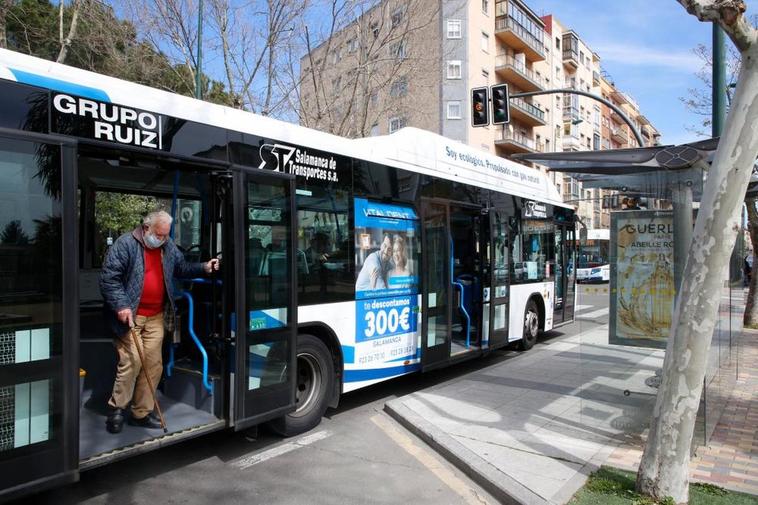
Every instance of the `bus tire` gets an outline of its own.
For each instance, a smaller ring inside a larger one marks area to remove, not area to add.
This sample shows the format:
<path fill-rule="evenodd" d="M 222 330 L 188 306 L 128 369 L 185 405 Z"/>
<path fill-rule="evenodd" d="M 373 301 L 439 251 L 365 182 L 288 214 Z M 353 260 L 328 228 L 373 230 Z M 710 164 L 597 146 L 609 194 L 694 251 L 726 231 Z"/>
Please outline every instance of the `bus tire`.
<path fill-rule="evenodd" d="M 539 310 L 534 300 L 530 299 L 527 303 L 523 320 L 523 331 L 522 338 L 519 342 L 519 350 L 524 351 L 531 349 L 536 344 L 539 331 L 539 322 L 540 318 L 539 314 Z"/>
<path fill-rule="evenodd" d="M 334 388 L 335 373 L 331 353 L 325 344 L 315 336 L 307 334 L 300 334 L 297 338 L 297 366 L 295 379 L 296 383 L 296 410 L 274 420 L 269 423 L 272 429 L 283 436 L 288 437 L 309 431 L 319 424 L 329 404 L 329 396 Z"/>

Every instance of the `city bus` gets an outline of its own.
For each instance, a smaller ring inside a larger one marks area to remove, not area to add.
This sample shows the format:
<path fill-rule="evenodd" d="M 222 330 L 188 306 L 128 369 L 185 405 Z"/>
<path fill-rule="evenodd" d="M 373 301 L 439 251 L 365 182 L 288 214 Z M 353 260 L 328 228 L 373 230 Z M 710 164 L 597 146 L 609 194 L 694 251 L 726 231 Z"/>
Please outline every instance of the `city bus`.
<path fill-rule="evenodd" d="M 407 127 L 389 136 L 350 140 L 279 121 L 0 49 L 0 411 L 0 497 L 5 499 L 78 479 L 79 472 L 219 429 L 242 430 L 265 423 L 287 437 L 316 427 L 327 408 L 336 406 L 341 394 L 405 374 L 430 370 L 482 355 L 510 344 L 526 351 L 535 344 L 539 333 L 573 320 L 575 216 L 543 173 L 425 131 Z M 118 435 L 105 431 L 105 410 L 115 374 L 116 357 L 98 284 L 104 258 L 116 237 L 139 226 L 144 215 L 159 207 L 173 215 L 172 238 L 190 262 L 220 257 L 221 271 L 208 277 L 173 280 L 177 304 L 177 327 L 164 340 L 164 374 L 157 393 L 169 433 L 126 425 Z"/>
<path fill-rule="evenodd" d="M 579 240 L 577 262 L 577 273 L 576 278 L 577 282 L 584 282 L 589 283 L 610 281 L 610 262 L 609 258 L 610 246 L 610 229 L 589 229 L 587 232 L 587 240 Z"/>

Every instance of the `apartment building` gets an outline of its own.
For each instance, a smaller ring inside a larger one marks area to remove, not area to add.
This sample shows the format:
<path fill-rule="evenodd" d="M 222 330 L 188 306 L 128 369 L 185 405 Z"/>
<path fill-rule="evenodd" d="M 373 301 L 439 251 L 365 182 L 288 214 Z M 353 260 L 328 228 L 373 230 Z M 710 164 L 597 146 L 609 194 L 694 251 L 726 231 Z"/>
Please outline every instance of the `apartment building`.
<path fill-rule="evenodd" d="M 507 82 L 511 94 L 566 88 L 602 95 L 620 105 L 643 130 L 652 145 L 658 132 L 640 112 L 636 104 L 602 75 L 601 56 L 591 49 L 576 32 L 551 15 L 539 16 L 523 0 L 384 0 L 301 59 L 301 122 L 308 126 L 354 137 L 392 133 L 405 125 L 423 128 L 504 157 L 518 153 L 593 150 L 633 146 L 633 136 L 604 105 L 588 97 L 571 94 L 550 94 L 510 99 L 510 124 L 475 128 L 471 126 L 470 89 Z M 575 179 L 554 172 L 549 175 L 565 200 L 575 204 L 584 223 L 591 228 L 609 227 L 609 210 L 602 205 L 609 195 L 599 190 L 583 190 Z"/>

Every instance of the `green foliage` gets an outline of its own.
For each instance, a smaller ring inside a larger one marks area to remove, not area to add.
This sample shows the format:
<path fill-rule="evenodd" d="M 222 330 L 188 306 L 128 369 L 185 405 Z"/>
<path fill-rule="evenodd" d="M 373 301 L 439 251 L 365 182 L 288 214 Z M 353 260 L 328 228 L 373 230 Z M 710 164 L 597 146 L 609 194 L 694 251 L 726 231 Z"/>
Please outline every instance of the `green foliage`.
<path fill-rule="evenodd" d="M 570 505 L 676 505 L 672 497 L 667 497 L 657 501 L 650 497 L 638 494 L 635 490 L 636 475 L 632 473 L 607 467 L 602 467 L 590 475 L 586 484 L 570 501 Z M 758 497 L 740 493 L 732 492 L 712 484 L 693 483 L 690 487 L 690 505 L 758 505 Z"/>
<path fill-rule="evenodd" d="M 725 495 L 729 492 L 727 490 L 719 486 L 713 484 L 707 483 L 693 483 L 690 487 L 700 491 L 705 494 L 721 496 Z"/>
<path fill-rule="evenodd" d="M 97 228 L 107 236 L 115 238 L 121 234 L 139 226 L 143 217 L 158 207 L 158 201 L 155 197 L 129 194 L 98 192 L 96 196 L 95 209 L 95 217 Z"/>
<path fill-rule="evenodd" d="M 0 243 L 7 245 L 16 245 L 21 246 L 28 245 L 29 241 L 29 237 L 23 229 L 20 220 L 13 220 L 6 224 L 0 236 Z"/>
<path fill-rule="evenodd" d="M 192 70 L 184 64 L 173 65 L 167 57 L 149 43 L 138 38 L 136 27 L 129 22 L 117 18 L 112 8 L 102 2 L 91 0 L 82 0 L 77 29 L 70 46 L 64 63 L 69 65 L 188 96 L 194 96 L 194 79 Z M 57 59 L 61 45 L 59 30 L 59 7 L 48 0 L 19 0 L 13 3 L 6 16 L 7 44 L 9 49 L 53 61 Z M 226 105 L 234 105 L 240 102 L 240 98 L 225 90 L 223 83 L 211 79 L 204 74 L 202 80 L 205 100 Z M 63 22 L 63 33 L 67 36 L 73 12 L 72 4 L 68 1 L 64 7 Z"/>

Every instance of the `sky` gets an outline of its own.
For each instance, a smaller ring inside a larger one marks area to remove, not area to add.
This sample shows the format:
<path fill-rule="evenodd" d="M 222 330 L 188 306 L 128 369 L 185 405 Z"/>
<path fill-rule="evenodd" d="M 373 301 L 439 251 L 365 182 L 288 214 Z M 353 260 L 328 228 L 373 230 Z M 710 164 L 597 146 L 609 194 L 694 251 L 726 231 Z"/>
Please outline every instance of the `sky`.
<path fill-rule="evenodd" d="M 686 129 L 698 123 L 699 117 L 687 110 L 679 98 L 687 95 L 688 88 L 702 88 L 704 84 L 694 75 L 703 67 L 703 62 L 692 51 L 699 44 L 705 44 L 710 51 L 712 43 L 712 24 L 699 21 L 674 0 L 525 0 L 528 6 L 538 15 L 552 14 L 565 26 L 574 30 L 585 43 L 600 56 L 601 66 L 612 78 L 618 88 L 628 94 L 639 104 L 641 111 L 661 133 L 661 144 L 677 144 L 701 139 Z M 748 0 L 748 15 L 756 14 L 756 0 Z M 729 38 L 725 36 L 726 44 L 731 44 Z"/>

